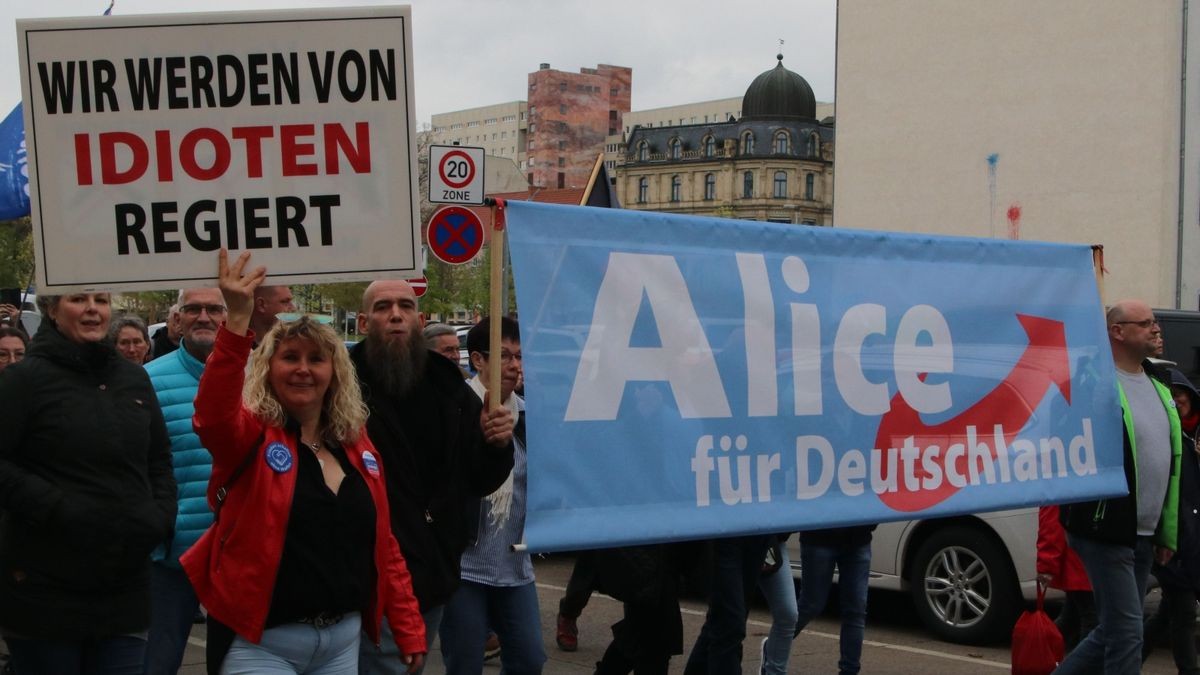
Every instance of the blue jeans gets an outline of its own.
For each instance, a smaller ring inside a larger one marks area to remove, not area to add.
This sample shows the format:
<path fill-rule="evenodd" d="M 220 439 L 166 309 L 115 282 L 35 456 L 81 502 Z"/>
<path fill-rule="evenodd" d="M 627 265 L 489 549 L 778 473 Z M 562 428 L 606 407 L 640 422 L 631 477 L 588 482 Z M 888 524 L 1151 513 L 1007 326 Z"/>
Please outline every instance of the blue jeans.
<path fill-rule="evenodd" d="M 57 675 L 138 675 L 143 671 L 146 639 L 134 636 L 118 636 L 93 640 L 61 641 L 29 639 L 6 638 L 14 675 L 41 675 L 48 672 Z"/>
<path fill-rule="evenodd" d="M 540 674 L 547 658 L 543 647 L 537 591 L 534 583 L 511 587 L 491 586 L 464 580 L 447 604 L 440 629 L 441 651 L 447 675 L 479 675 L 483 668 L 484 648 L 489 628 L 497 634 L 502 648 L 500 656 L 502 675 Z"/>
<path fill-rule="evenodd" d="M 746 593 L 755 586 L 760 576 L 769 537 L 761 535 L 714 540 L 708 611 L 703 625 L 684 668 L 685 675 L 741 675 L 742 643 L 745 637 L 746 613 Z"/>
<path fill-rule="evenodd" d="M 1143 635 L 1143 607 L 1153 556 L 1153 546 L 1149 537 L 1138 537 L 1135 548 L 1098 541 L 1068 533 L 1068 544 L 1080 556 L 1093 587 L 1098 624 L 1075 648 L 1054 672 L 1059 675 L 1102 673 L 1109 675 L 1135 674 L 1140 672 Z"/>
<path fill-rule="evenodd" d="M 761 675 L 786 675 L 789 656 L 798 618 L 798 607 L 795 586 L 790 567 L 790 562 L 785 542 L 780 542 L 780 566 L 778 570 L 767 576 L 759 578 L 758 585 L 766 601 L 772 616 L 772 624 L 767 637 L 763 642 Z"/>
<path fill-rule="evenodd" d="M 381 621 L 380 644 L 377 648 L 367 637 L 361 640 L 358 671 L 360 675 L 405 675 L 408 671 L 407 667 L 401 660 L 401 655 L 385 615 Z M 438 632 L 445 606 L 440 605 L 422 613 L 426 636 L 426 650 L 430 652 L 433 641 Z"/>
<path fill-rule="evenodd" d="M 344 616 L 338 623 L 321 628 L 309 624 L 291 623 L 267 629 L 258 644 L 250 643 L 240 636 L 236 637 L 221 667 L 222 675 L 250 675 L 262 673 L 288 675 L 302 674 L 313 675 L 347 675 L 356 672 L 361 629 L 360 614 L 352 613 Z"/>
<path fill-rule="evenodd" d="M 199 607 L 199 601 L 184 571 L 180 568 L 167 565 L 156 561 L 151 568 L 151 620 L 146 647 L 145 666 L 147 675 L 174 675 L 179 670 L 196 613 Z"/>
<path fill-rule="evenodd" d="M 870 544 L 842 547 L 814 542 L 810 539 L 801 543 L 802 578 L 796 630 L 797 635 L 826 605 L 831 588 L 835 566 L 838 572 L 839 605 L 841 624 L 839 641 L 840 653 L 838 667 L 840 675 L 856 675 L 860 670 L 867 609 L 867 595 L 871 553 Z"/>

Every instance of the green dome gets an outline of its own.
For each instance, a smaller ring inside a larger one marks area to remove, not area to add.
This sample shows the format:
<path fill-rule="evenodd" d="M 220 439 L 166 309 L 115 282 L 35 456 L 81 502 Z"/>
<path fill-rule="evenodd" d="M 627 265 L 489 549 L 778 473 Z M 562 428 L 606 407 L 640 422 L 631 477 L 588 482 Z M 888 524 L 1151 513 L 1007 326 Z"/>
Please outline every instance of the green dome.
<path fill-rule="evenodd" d="M 744 96 L 742 106 L 742 120 L 765 119 L 796 119 L 815 120 L 816 104 L 815 97 L 810 86 L 802 76 L 783 67 L 780 53 L 776 67 L 761 74 L 751 83 Z"/>

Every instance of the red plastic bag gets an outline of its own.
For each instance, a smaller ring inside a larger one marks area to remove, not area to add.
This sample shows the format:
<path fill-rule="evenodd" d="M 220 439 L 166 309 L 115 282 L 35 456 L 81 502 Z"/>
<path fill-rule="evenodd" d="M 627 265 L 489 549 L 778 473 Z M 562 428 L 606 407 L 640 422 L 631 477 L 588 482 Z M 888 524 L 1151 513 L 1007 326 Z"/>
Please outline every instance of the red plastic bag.
<path fill-rule="evenodd" d="M 1060 631 L 1044 610 L 1044 602 L 1045 588 L 1039 583 L 1036 610 L 1024 612 L 1015 624 L 1012 635 L 1012 675 L 1049 675 L 1064 658 L 1064 642 Z"/>

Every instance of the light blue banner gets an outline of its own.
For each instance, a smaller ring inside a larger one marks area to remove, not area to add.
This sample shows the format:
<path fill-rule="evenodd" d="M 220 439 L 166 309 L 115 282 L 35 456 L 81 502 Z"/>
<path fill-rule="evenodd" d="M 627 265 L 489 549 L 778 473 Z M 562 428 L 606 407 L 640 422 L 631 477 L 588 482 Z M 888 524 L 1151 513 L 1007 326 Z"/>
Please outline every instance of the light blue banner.
<path fill-rule="evenodd" d="M 18 104 L 0 124 L 0 220 L 10 220 L 31 214 L 28 190 L 27 162 L 25 144 L 22 105 Z"/>
<path fill-rule="evenodd" d="M 534 551 L 576 549 L 760 532 L 779 532 L 995 510 L 1124 494 L 1121 429 L 1111 357 L 1088 246 L 893 234 L 510 201 L 507 222 L 519 304 L 526 385 L 529 489 L 526 543 Z"/>

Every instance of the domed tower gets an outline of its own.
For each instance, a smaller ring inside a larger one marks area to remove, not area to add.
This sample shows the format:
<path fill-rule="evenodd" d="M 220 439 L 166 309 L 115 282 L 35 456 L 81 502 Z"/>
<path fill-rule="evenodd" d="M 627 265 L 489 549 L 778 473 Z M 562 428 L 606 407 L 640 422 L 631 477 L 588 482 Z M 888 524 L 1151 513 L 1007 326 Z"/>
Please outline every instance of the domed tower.
<path fill-rule="evenodd" d="M 777 120 L 808 120 L 815 121 L 816 101 L 811 87 L 802 76 L 785 68 L 782 64 L 783 54 L 778 54 L 777 58 L 778 62 L 775 67 L 757 76 L 746 91 L 742 105 L 742 120 L 770 119 Z"/>

